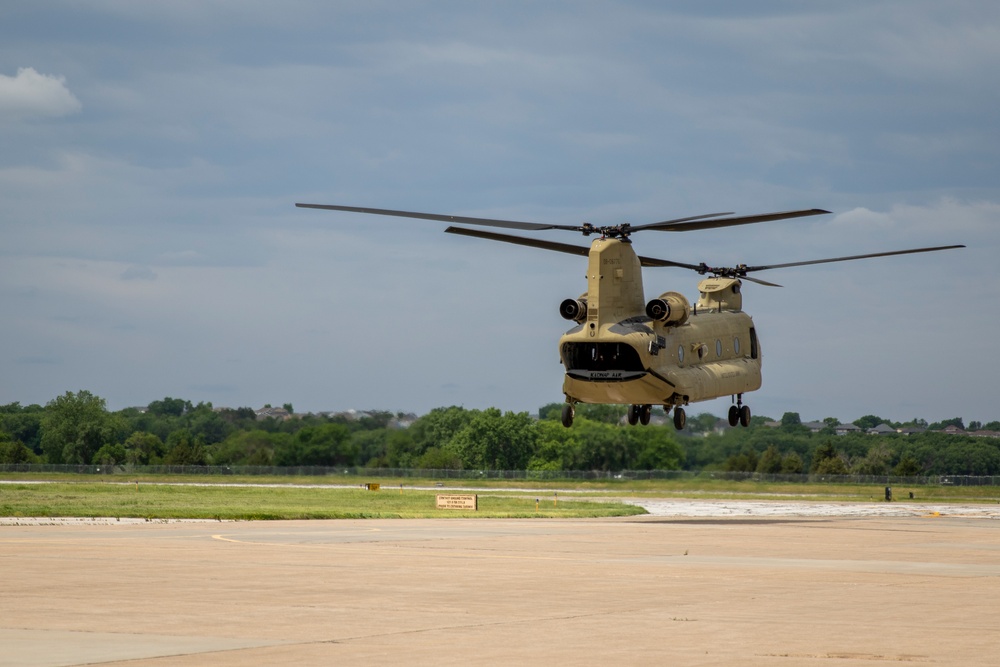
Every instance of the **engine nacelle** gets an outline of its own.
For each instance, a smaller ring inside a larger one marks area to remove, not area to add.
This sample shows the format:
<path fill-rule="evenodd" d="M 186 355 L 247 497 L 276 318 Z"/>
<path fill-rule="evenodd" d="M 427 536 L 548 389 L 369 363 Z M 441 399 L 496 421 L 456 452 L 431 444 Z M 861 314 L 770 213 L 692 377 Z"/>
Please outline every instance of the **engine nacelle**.
<path fill-rule="evenodd" d="M 583 323 L 587 316 L 587 297 L 586 292 L 577 299 L 567 299 L 562 302 L 559 307 L 559 313 L 565 319 Z"/>
<path fill-rule="evenodd" d="M 648 302 L 646 306 L 646 313 L 648 317 L 664 324 L 680 325 L 687 321 L 691 313 L 691 307 L 686 297 L 677 292 L 666 292 L 659 297 Z"/>

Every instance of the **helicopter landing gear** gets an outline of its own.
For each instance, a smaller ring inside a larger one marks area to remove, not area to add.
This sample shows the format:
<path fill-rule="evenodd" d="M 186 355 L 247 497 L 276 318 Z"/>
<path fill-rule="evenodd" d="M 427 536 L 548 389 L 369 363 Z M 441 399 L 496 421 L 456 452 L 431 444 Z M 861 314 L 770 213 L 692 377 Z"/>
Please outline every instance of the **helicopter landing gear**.
<path fill-rule="evenodd" d="M 728 421 L 730 426 L 734 427 L 738 424 L 744 427 L 748 427 L 751 420 L 750 407 L 742 404 L 742 394 L 737 394 L 737 404 L 730 407 L 728 414 Z"/>
<path fill-rule="evenodd" d="M 684 429 L 686 422 L 686 413 L 683 408 L 678 406 L 674 410 L 673 421 L 675 429 L 679 431 Z"/>
<path fill-rule="evenodd" d="M 572 426 L 575 414 L 575 406 L 571 403 L 567 403 L 563 406 L 561 418 L 563 426 L 568 428 Z"/>
<path fill-rule="evenodd" d="M 627 418 L 629 425 L 635 425 L 640 422 L 643 425 L 648 425 L 650 421 L 652 406 L 648 404 L 641 405 L 637 404 L 631 404 L 628 409 Z"/>

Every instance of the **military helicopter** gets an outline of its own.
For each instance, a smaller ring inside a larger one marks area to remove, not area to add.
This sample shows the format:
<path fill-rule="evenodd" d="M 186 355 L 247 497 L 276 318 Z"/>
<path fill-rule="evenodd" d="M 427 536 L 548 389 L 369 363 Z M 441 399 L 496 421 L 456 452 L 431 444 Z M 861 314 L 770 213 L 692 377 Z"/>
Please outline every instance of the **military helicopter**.
<path fill-rule="evenodd" d="M 761 344 L 752 318 L 743 311 L 742 293 L 743 280 L 774 288 L 780 285 L 747 275 L 765 270 L 963 248 L 958 245 L 919 248 L 769 265 L 720 267 L 637 256 L 630 235 L 640 231 L 678 232 L 711 229 L 831 213 L 818 208 L 742 216 L 726 213 L 715 213 L 639 225 L 622 224 L 610 226 L 547 224 L 347 206 L 297 203 L 296 207 L 423 219 L 450 223 L 530 231 L 561 230 L 599 236 L 586 247 L 449 225 L 445 232 L 588 257 L 587 291 L 577 298 L 564 300 L 559 307 L 560 315 L 576 324 L 559 341 L 560 356 L 564 369 L 562 424 L 572 426 L 576 403 L 628 404 L 627 422 L 649 424 L 652 405 L 661 405 L 668 414 L 672 409 L 675 429 L 682 430 L 687 422 L 684 407 L 692 403 L 730 396 L 729 425 L 750 425 L 750 407 L 742 402 L 744 394 L 761 388 Z M 642 282 L 641 267 L 674 267 L 688 269 L 706 277 L 698 283 L 699 298 L 693 305 L 680 292 L 668 291 L 646 302 Z"/>

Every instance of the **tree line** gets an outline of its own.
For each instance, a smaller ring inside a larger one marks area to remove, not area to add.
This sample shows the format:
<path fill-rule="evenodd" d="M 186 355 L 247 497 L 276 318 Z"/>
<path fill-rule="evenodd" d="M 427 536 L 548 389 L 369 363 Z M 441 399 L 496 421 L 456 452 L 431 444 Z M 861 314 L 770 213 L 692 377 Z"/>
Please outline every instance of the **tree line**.
<path fill-rule="evenodd" d="M 13 403 L 0 407 L 0 464 L 42 463 L 107 465 L 321 466 L 387 468 L 491 470 L 667 470 L 880 475 L 1000 475 L 1000 439 L 954 435 L 931 430 L 911 435 L 835 434 L 836 420 L 824 420 L 828 427 L 814 432 L 802 425 L 797 413 L 786 413 L 777 425 L 768 417 L 754 417 L 749 428 L 718 429 L 718 418 L 706 412 L 688 419 L 688 427 L 678 433 L 667 419 L 644 427 L 625 425 L 625 406 L 579 405 L 573 428 L 564 428 L 560 421 L 561 404 L 544 405 L 537 416 L 494 409 L 474 410 L 455 406 L 436 408 L 403 428 L 398 424 L 401 415 L 386 411 L 331 415 L 296 415 L 291 418 L 259 418 L 253 408 L 214 409 L 212 405 L 168 397 L 140 409 L 108 411 L 105 400 L 85 390 L 65 393 L 42 406 Z M 865 428 L 888 421 L 868 414 L 854 423 Z M 931 426 L 951 424 L 964 428 L 959 418 Z M 990 422 L 984 428 L 1000 431 L 1000 423 Z"/>

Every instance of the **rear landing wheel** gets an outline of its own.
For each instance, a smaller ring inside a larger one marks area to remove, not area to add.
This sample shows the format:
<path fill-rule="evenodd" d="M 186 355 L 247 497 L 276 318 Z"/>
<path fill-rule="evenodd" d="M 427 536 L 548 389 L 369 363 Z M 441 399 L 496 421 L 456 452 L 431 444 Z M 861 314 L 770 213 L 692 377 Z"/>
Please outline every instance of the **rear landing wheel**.
<path fill-rule="evenodd" d="M 731 405 L 728 412 L 728 422 L 731 427 L 737 426 L 740 420 L 740 409 L 735 405 Z"/>
<path fill-rule="evenodd" d="M 566 428 L 571 427 L 573 422 L 575 412 L 574 405 L 568 403 L 563 406 L 562 413 L 562 423 Z"/>
<path fill-rule="evenodd" d="M 650 421 L 652 405 L 646 404 L 639 407 L 639 420 L 642 425 L 648 425 Z"/>
<path fill-rule="evenodd" d="M 639 420 L 640 416 L 640 406 L 636 404 L 629 405 L 627 416 L 628 423 L 631 425 L 636 425 Z"/>
<path fill-rule="evenodd" d="M 751 412 L 749 406 L 743 405 L 739 410 L 739 420 L 740 424 L 744 427 L 748 427 L 750 423 L 751 419 Z"/>
<path fill-rule="evenodd" d="M 679 431 L 684 429 L 686 422 L 686 415 L 685 410 L 681 407 L 677 407 L 674 411 L 673 421 L 675 429 Z"/>

